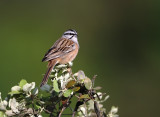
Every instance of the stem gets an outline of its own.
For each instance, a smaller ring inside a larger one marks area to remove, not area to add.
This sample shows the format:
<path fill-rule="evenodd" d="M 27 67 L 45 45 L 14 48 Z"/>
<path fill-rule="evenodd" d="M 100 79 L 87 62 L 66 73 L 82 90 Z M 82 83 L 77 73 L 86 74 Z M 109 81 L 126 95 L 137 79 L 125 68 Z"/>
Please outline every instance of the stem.
<path fill-rule="evenodd" d="M 63 112 L 63 111 L 67 108 L 63 106 L 62 110 L 59 112 L 58 117 L 62 117 L 61 116 Z"/>
<path fill-rule="evenodd" d="M 72 117 L 75 117 L 76 111 L 74 111 L 72 115 Z"/>

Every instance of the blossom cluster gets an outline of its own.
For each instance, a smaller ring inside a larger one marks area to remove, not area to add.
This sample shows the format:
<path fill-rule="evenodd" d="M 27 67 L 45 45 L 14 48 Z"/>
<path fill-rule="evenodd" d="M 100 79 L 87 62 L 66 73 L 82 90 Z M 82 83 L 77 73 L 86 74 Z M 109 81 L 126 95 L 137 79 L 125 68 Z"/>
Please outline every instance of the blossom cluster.
<path fill-rule="evenodd" d="M 68 63 L 70 64 L 62 65 L 57 65 L 52 71 L 49 82 L 40 88 L 35 86 L 35 82 L 28 83 L 26 80 L 22 79 L 18 84 L 18 85 L 12 87 L 6 98 L 2 101 L 1 94 L 0 92 L 0 117 L 10 117 L 8 116 L 15 117 L 26 117 L 24 116 L 37 117 L 47 116 L 54 117 L 60 117 L 63 113 L 66 108 L 71 108 L 71 112 L 70 116 L 75 117 L 73 116 L 82 117 L 106 117 L 104 116 L 111 117 L 118 117 L 117 113 L 118 109 L 117 107 L 112 107 L 111 111 L 107 114 L 106 115 L 106 110 L 103 105 L 103 101 L 104 102 L 110 97 L 104 93 L 96 91 L 101 89 L 101 87 L 94 87 L 95 77 L 91 79 L 86 76 L 82 70 L 81 70 L 76 73 L 72 73 L 71 69 L 72 63 Z M 77 100 L 74 107 L 69 106 L 71 105 L 72 100 L 74 96 Z"/>

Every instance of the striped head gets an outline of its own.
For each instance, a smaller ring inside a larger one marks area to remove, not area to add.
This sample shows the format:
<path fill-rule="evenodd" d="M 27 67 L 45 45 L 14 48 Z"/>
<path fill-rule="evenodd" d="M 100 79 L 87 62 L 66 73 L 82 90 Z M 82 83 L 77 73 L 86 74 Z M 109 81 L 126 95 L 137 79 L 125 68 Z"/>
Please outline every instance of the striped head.
<path fill-rule="evenodd" d="M 70 29 L 66 31 L 65 31 L 63 35 L 62 34 L 62 38 L 70 39 L 71 40 L 78 44 L 78 42 L 77 35 L 78 35 L 76 31 L 71 29 Z"/>

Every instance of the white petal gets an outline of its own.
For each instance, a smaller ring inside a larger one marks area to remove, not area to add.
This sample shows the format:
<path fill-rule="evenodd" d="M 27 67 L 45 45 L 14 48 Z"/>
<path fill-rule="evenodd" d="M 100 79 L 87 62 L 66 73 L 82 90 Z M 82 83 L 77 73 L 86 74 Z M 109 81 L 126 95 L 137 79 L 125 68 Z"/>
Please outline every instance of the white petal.
<path fill-rule="evenodd" d="M 59 65 L 55 67 L 61 69 L 59 68 L 64 68 L 68 65 L 62 64 Z"/>
<path fill-rule="evenodd" d="M 81 106 L 80 109 L 83 113 L 84 114 L 86 114 L 86 109 L 85 108 Z"/>
<path fill-rule="evenodd" d="M 15 86 L 11 88 L 11 91 L 20 91 L 21 87 L 19 86 Z"/>
<path fill-rule="evenodd" d="M 23 91 L 25 92 L 29 92 L 32 86 L 30 85 L 32 84 L 26 83 L 23 87 Z"/>
<path fill-rule="evenodd" d="M 101 100 L 102 98 L 102 94 L 103 93 L 99 92 L 96 94 L 98 95 Z"/>
<path fill-rule="evenodd" d="M 114 107 L 114 105 L 111 109 L 111 113 L 115 113 L 114 114 L 118 112 L 118 107 Z"/>
<path fill-rule="evenodd" d="M 32 86 L 31 89 L 34 89 L 35 87 L 35 82 L 32 82 L 31 85 Z"/>
<path fill-rule="evenodd" d="M 23 91 L 27 93 L 31 91 L 31 90 L 35 88 L 35 82 L 31 82 L 33 83 L 26 83 L 23 87 Z"/>
<path fill-rule="evenodd" d="M 66 73 L 64 77 L 66 81 L 70 76 L 70 73 Z"/>
<path fill-rule="evenodd" d="M 18 110 L 19 103 L 15 101 L 17 100 L 14 98 L 12 99 L 10 99 L 9 104 L 9 108 L 10 106 L 13 112 L 18 114 L 19 113 L 21 112 Z"/>
<path fill-rule="evenodd" d="M 68 63 L 70 68 L 71 67 L 73 66 L 73 62 L 70 62 Z"/>
<path fill-rule="evenodd" d="M 3 104 L 5 107 L 9 104 L 8 103 L 6 100 L 3 100 Z"/>
<path fill-rule="evenodd" d="M 1 91 L 0 93 L 0 110 L 6 110 L 6 108 L 8 104 L 9 103 L 5 100 L 2 101 L 1 95 Z"/>

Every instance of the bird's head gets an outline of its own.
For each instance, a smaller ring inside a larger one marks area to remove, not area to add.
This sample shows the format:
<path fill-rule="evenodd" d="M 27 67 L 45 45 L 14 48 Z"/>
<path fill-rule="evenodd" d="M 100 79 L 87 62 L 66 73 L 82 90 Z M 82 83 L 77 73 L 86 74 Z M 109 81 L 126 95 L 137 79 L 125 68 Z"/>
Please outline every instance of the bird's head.
<path fill-rule="evenodd" d="M 78 35 L 76 31 L 72 29 L 68 29 L 70 30 L 65 31 L 63 35 L 62 34 L 62 38 L 70 39 L 71 40 L 77 43 L 78 43 L 77 36 Z"/>

